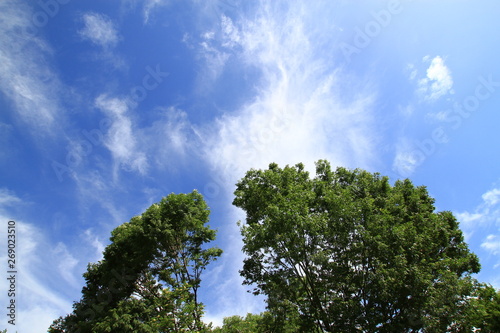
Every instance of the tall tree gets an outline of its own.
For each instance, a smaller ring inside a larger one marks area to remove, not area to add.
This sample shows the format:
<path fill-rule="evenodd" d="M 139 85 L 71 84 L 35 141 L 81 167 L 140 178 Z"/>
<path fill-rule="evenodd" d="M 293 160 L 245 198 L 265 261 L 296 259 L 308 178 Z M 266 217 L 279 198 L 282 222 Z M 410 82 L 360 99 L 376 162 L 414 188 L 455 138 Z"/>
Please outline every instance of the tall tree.
<path fill-rule="evenodd" d="M 312 180 L 302 164 L 283 168 L 274 163 L 266 170 L 251 170 L 238 182 L 233 204 L 246 212 L 246 223 L 242 227 L 245 255 L 244 266 L 241 272 L 246 284 L 256 286 L 253 292 L 267 294 L 271 313 L 287 302 L 293 304 L 303 323 L 315 327 L 310 331 L 345 332 L 361 331 L 370 332 L 409 332 L 424 329 L 445 332 L 452 324 L 472 289 L 469 275 L 480 270 L 478 258 L 469 251 L 455 218 L 450 212 L 435 212 L 434 201 L 423 186 L 415 187 L 410 180 L 397 181 L 392 187 L 386 177 L 360 170 L 348 170 L 342 167 L 333 172 L 328 161 L 317 161 L 316 176 Z"/>
<path fill-rule="evenodd" d="M 111 242 L 104 250 L 102 261 L 89 265 L 84 277 L 86 281 L 81 300 L 75 303 L 73 313 L 55 321 L 48 332 L 155 332 L 204 331 L 206 327 L 202 321 L 203 306 L 198 299 L 198 290 L 201 280 L 201 274 L 208 264 L 221 255 L 222 251 L 217 248 L 205 248 L 204 244 L 215 239 L 216 232 L 208 227 L 209 209 L 201 194 L 195 191 L 188 194 L 171 194 L 151 206 L 142 214 L 119 226 L 112 231 Z"/>

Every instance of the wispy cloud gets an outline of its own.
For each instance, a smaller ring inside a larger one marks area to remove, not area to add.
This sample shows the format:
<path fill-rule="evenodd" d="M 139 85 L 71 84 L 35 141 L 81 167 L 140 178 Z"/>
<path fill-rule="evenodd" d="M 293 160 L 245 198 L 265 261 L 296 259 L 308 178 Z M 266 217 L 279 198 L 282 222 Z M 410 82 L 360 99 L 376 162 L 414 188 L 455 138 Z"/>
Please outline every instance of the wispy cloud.
<path fill-rule="evenodd" d="M 75 269 L 79 261 L 70 253 L 65 244 L 61 243 L 58 243 L 53 251 L 53 255 L 58 258 L 59 262 L 57 266 L 58 268 L 58 272 L 63 279 L 69 284 L 76 288 L 80 287 L 79 282 L 76 278 Z"/>
<path fill-rule="evenodd" d="M 482 198 L 486 206 L 491 207 L 495 205 L 500 202 L 500 189 L 499 189 L 496 188 L 489 191 L 482 195 Z"/>
<path fill-rule="evenodd" d="M 445 65 L 442 57 L 437 56 L 431 60 L 429 56 L 423 58 L 424 63 L 431 61 L 426 73 L 426 77 L 419 80 L 418 83 L 418 94 L 428 101 L 434 101 L 447 94 L 453 94 L 453 80 L 449 68 Z M 412 69 L 411 76 L 416 77 L 416 72 Z"/>
<path fill-rule="evenodd" d="M 457 215 L 459 219 L 462 223 L 465 228 L 469 229 L 473 229 L 477 227 L 486 226 L 493 224 L 500 224 L 500 188 L 494 188 L 482 194 L 482 202 L 471 212 L 466 211 L 464 212 L 459 212 Z"/>
<path fill-rule="evenodd" d="M 411 102 L 404 107 L 400 107 L 402 119 L 409 123 L 414 121 L 419 114 L 418 110 L 422 103 L 433 103 L 438 101 L 442 97 L 447 95 L 454 94 L 453 85 L 453 80 L 451 72 L 444 62 L 443 58 L 439 56 L 432 58 L 429 56 L 424 56 L 423 63 L 427 66 L 425 78 L 418 79 L 419 75 L 419 71 L 416 65 L 412 64 L 407 65 L 404 71 L 408 76 L 409 80 L 416 83 L 417 88 L 415 94 L 416 100 Z M 428 138 L 421 140 L 412 140 L 400 129 L 401 133 L 394 147 L 395 151 L 392 168 L 400 176 L 407 177 L 413 174 L 420 165 L 436 151 L 436 145 L 446 143 L 450 140 L 441 132 L 443 128 L 437 127 L 433 129 Z M 448 112 L 438 111 L 440 112 L 425 112 L 426 120 L 437 121 L 441 123 L 448 117 Z"/>
<path fill-rule="evenodd" d="M 42 38 L 26 33 L 34 28 L 31 20 L 33 13 L 25 3 L 20 1 L 1 1 L 0 6 L 0 33 L 2 40 L 0 51 L 0 89 L 14 105 L 14 109 L 20 120 L 26 124 L 34 135 L 50 135 L 58 132 L 58 128 L 54 125 L 57 117 L 59 127 L 64 123 L 59 98 L 63 94 L 57 74 L 51 68 L 50 61 L 52 54 L 52 49 Z"/>
<path fill-rule="evenodd" d="M 172 0 L 121 0 L 122 4 L 126 6 L 124 8 L 126 11 L 137 10 L 138 7 L 141 12 L 142 10 L 143 22 L 145 24 L 149 24 L 151 19 L 159 8 L 172 4 Z"/>
<path fill-rule="evenodd" d="M 494 255 L 499 255 L 500 253 L 500 236 L 498 235 L 488 235 L 481 245 L 481 247 L 485 249 L 489 252 Z"/>
<path fill-rule="evenodd" d="M 114 177 L 118 176 L 117 171 L 121 168 L 132 171 L 136 171 L 142 174 L 146 173 L 148 166 L 146 155 L 142 152 L 138 150 L 137 142 L 132 121 L 129 116 L 130 102 L 126 99 L 122 99 L 115 97 L 110 97 L 106 95 L 100 95 L 96 100 L 96 105 L 105 115 L 111 119 L 112 124 L 105 138 L 105 146 L 111 151 L 115 165 Z"/>
<path fill-rule="evenodd" d="M 144 8 L 143 10 L 144 22 L 148 24 L 152 11 L 161 6 L 165 6 L 168 2 L 164 0 L 147 0 L 145 1 L 144 2 Z"/>
<path fill-rule="evenodd" d="M 219 77 L 222 73 L 227 62 L 234 53 L 232 48 L 238 44 L 239 32 L 230 18 L 222 14 L 219 24 L 214 29 L 203 32 L 198 43 L 198 56 L 202 61 L 200 77 L 200 91 L 209 91 L 213 84 Z M 188 45 L 192 46 L 192 41 L 186 35 L 184 40 Z"/>
<path fill-rule="evenodd" d="M 255 94 L 237 108 L 224 113 L 211 125 L 197 128 L 206 162 L 212 169 L 213 180 L 212 187 L 217 187 L 220 192 L 230 195 L 236 182 L 249 168 L 266 168 L 271 161 L 283 165 L 304 162 L 309 170 L 314 170 L 314 161 L 323 158 L 330 160 L 333 165 L 339 165 L 369 168 L 376 160 L 373 153 L 377 138 L 373 130 L 372 107 L 374 93 L 348 77 L 336 68 L 335 61 L 323 46 L 328 44 L 324 37 L 330 35 L 332 44 L 337 37 L 338 29 L 327 24 L 320 27 L 314 17 L 329 4 L 325 1 L 316 7 L 300 2 L 280 3 L 261 1 L 260 10 L 250 19 L 230 20 L 222 15 L 219 30 L 209 32 L 205 37 L 210 43 L 214 57 L 230 54 L 244 76 L 246 71 L 260 73 L 259 79 L 255 84 Z M 236 268 L 242 261 L 241 242 L 235 237 L 229 246 L 233 251 L 220 263 L 231 281 L 242 282 Z M 218 297 L 224 300 L 229 308 L 240 309 L 254 307 L 262 301 L 251 299 L 229 287 L 221 290 Z M 242 218 L 241 212 L 228 208 L 235 220 L 219 230 L 227 238 L 239 234 L 233 223 Z M 359 87 L 358 93 L 346 97 L 342 92 L 346 85 Z M 200 48 L 205 51 L 205 44 Z M 319 37 L 322 43 L 317 43 Z"/>
<path fill-rule="evenodd" d="M 350 101 L 341 97 L 342 86 L 349 80 L 336 69 L 328 53 L 314 45 L 314 35 L 309 35 L 308 15 L 315 15 L 300 4 L 291 5 L 283 12 L 281 6 L 264 3 L 255 20 L 224 24 L 221 28 L 225 31 L 221 38 L 225 43 L 249 69 L 257 68 L 262 74 L 262 79 L 258 84 L 257 93 L 240 108 L 219 118 L 215 127 L 209 130 L 216 135 L 208 135 L 207 154 L 210 163 L 218 170 L 232 170 L 231 180 L 235 180 L 251 167 L 264 167 L 271 162 L 289 163 L 304 162 L 310 165 L 319 158 L 329 158 L 333 164 L 368 166 L 373 161 L 372 148 L 375 136 L 371 129 L 372 120 L 370 106 L 374 95 L 361 92 Z"/>
<path fill-rule="evenodd" d="M 84 237 L 87 243 L 91 245 L 94 248 L 95 252 L 95 257 L 93 261 L 92 259 L 92 262 L 96 262 L 102 259 L 102 254 L 105 248 L 105 245 L 100 239 L 97 235 L 95 235 L 92 229 L 87 229 L 84 233 Z"/>
<path fill-rule="evenodd" d="M 16 284 L 18 289 L 16 294 L 17 314 L 16 329 L 21 332 L 32 333 L 45 329 L 61 314 L 71 309 L 71 303 L 49 286 L 56 281 L 64 283 L 64 279 L 72 280 L 71 271 L 61 271 L 60 268 L 69 268 L 73 264 L 64 260 L 72 257 L 68 255 L 61 257 L 58 253 L 45 238 L 45 233 L 32 224 L 15 219 L 16 240 L 16 247 Z M 13 219 L 13 212 L 17 210 L 14 205 L 19 207 L 22 203 L 21 199 L 10 191 L 3 189 L 0 192 L 0 221 L 8 221 Z M 0 255 L 0 261 L 7 263 L 6 253 L 4 250 Z M 8 299 L 3 297 L 0 301 L 2 308 L 6 308 Z M 1 238 L 2 248 L 6 248 L 5 237 Z M 3 328 L 8 326 L 6 322 L 8 317 L 2 319 Z M 62 281 L 58 281 L 60 273 L 66 274 Z"/>
<path fill-rule="evenodd" d="M 194 154 L 196 149 L 194 145 L 195 136 L 186 112 L 174 107 L 157 108 L 158 117 L 156 121 L 150 126 L 140 129 L 139 142 L 141 151 L 146 152 L 148 157 L 157 169 L 161 170 L 167 168 L 175 167 L 177 163 L 172 163 L 174 160 L 181 163 L 184 158 Z"/>
<path fill-rule="evenodd" d="M 0 206 L 10 206 L 21 203 L 21 199 L 20 199 L 13 193 L 12 192 L 5 188 L 0 188 Z"/>
<path fill-rule="evenodd" d="M 393 169 L 399 176 L 407 177 L 414 173 L 417 168 L 422 162 L 422 158 L 417 149 L 410 143 L 408 139 L 403 137 L 398 140 L 400 141 L 396 144 L 395 151 L 395 157 L 393 161 Z"/>
<path fill-rule="evenodd" d="M 112 48 L 116 46 L 120 39 L 119 35 L 111 19 L 103 14 L 95 13 L 87 13 L 82 16 L 84 26 L 79 32 L 80 36 L 84 39 L 89 41 L 104 48 Z"/>
<path fill-rule="evenodd" d="M 479 239 L 480 248 L 488 253 L 489 257 L 483 257 L 483 260 L 491 260 L 492 263 L 487 262 L 486 265 L 490 264 L 496 268 L 500 266 L 500 188 L 493 188 L 482 195 L 482 202 L 470 211 L 459 212 L 455 214 L 460 222 L 461 228 L 464 232 L 468 241 L 476 243 Z M 484 261 L 482 264 L 485 265 Z"/>

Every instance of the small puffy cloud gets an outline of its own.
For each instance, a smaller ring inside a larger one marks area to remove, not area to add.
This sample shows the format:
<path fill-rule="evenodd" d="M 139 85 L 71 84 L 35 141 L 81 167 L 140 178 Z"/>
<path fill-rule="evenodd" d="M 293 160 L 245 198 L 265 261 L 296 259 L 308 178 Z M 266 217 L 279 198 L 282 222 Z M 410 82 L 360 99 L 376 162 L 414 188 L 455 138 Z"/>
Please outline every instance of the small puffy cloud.
<path fill-rule="evenodd" d="M 411 152 L 405 151 L 397 151 L 393 164 L 393 170 L 397 172 L 397 174 L 401 176 L 406 177 L 412 174 L 418 166 L 420 164 L 418 159 L 417 159 L 416 155 Z"/>
<path fill-rule="evenodd" d="M 482 197 L 486 205 L 491 206 L 495 205 L 500 202 L 500 189 L 494 189 L 492 190 L 491 190 L 482 195 Z"/>
<path fill-rule="evenodd" d="M 482 261 L 482 265 L 496 268 L 500 266 L 500 235 L 497 233 L 500 226 L 500 188 L 496 187 L 486 192 L 482 196 L 482 202 L 469 211 L 455 213 L 455 215 L 466 238 L 471 247 L 475 251 L 485 251 L 489 254 L 481 257 Z M 497 276 L 487 277 L 487 282 L 499 284 Z"/>
<path fill-rule="evenodd" d="M 453 80 L 449 68 L 444 64 L 444 60 L 439 56 L 432 59 L 426 73 L 426 77 L 419 80 L 418 83 L 418 92 L 425 100 L 434 101 L 449 93 L 453 93 Z M 416 73 L 413 69 L 411 72 L 411 77 L 415 77 Z M 430 56 L 426 56 L 423 60 L 425 62 L 429 61 Z"/>
<path fill-rule="evenodd" d="M 83 15 L 84 27 L 78 32 L 82 38 L 100 46 L 104 48 L 111 48 L 115 46 L 119 42 L 120 38 L 116 30 L 112 21 L 106 16 L 102 14 L 94 13 L 87 13 Z"/>
<path fill-rule="evenodd" d="M 497 235 L 488 235 L 484 241 L 481 245 L 481 247 L 489 252 L 494 255 L 496 255 L 500 254 L 500 237 Z"/>
<path fill-rule="evenodd" d="M 455 213 L 468 242 L 470 242 L 473 237 L 477 238 L 478 236 L 483 237 L 481 235 L 490 234 L 481 242 L 481 248 L 488 251 L 493 255 L 497 255 L 500 254 L 500 237 L 490 233 L 500 225 L 500 188 L 493 188 L 482 195 L 482 202 L 473 209 L 474 210 Z"/>
<path fill-rule="evenodd" d="M 476 221 L 480 221 L 483 217 L 483 214 L 479 213 L 478 213 L 462 212 L 464 213 L 459 213 L 457 214 L 457 218 L 464 224 L 470 224 Z"/>
<path fill-rule="evenodd" d="M 487 226 L 487 225 L 500 223 L 500 205 L 498 205 L 500 202 L 500 188 L 493 188 L 482 195 L 482 202 L 475 208 L 473 212 L 460 212 L 455 214 L 458 218 L 467 229 L 472 229 L 479 226 Z"/>
<path fill-rule="evenodd" d="M 423 163 L 428 156 L 425 152 L 405 137 L 401 138 L 396 146 L 396 151 L 395 156 L 393 162 L 392 168 L 399 176 L 403 177 L 407 177 L 414 173 L 417 168 Z"/>

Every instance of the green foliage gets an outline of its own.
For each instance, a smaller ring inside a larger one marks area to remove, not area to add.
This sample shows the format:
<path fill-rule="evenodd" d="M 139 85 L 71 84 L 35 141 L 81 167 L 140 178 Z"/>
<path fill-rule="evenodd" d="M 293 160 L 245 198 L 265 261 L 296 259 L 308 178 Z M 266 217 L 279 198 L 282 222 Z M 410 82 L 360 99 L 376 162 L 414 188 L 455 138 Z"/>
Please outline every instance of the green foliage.
<path fill-rule="evenodd" d="M 471 296 L 465 303 L 461 312 L 461 316 L 457 318 L 454 326 L 456 332 L 469 332 L 476 331 L 489 333 L 500 332 L 500 291 L 495 290 L 492 286 L 480 283 L 475 283 Z"/>
<path fill-rule="evenodd" d="M 236 315 L 234 316 L 224 318 L 222 327 L 213 329 L 212 332 L 217 333 L 268 333 L 279 332 L 286 333 L 305 332 L 310 330 L 308 328 L 302 329 L 296 325 L 295 321 L 282 321 L 277 317 L 269 312 L 265 312 L 258 315 L 248 313 L 245 318 Z"/>
<path fill-rule="evenodd" d="M 267 294 L 267 311 L 257 315 L 233 316 L 225 318 L 222 326 L 214 329 L 202 322 L 203 306 L 198 299 L 201 274 L 208 264 L 221 255 L 220 249 L 204 246 L 215 239 L 216 232 L 207 226 L 209 210 L 201 194 L 195 191 L 189 194 L 171 194 L 114 230 L 100 262 L 88 265 L 81 301 L 74 303 L 74 312 L 53 322 L 48 332 L 178 332 L 182 331 L 227 333 L 316 332 L 469 332 L 476 330 L 483 332 L 500 332 L 500 293 L 488 285 L 477 283 L 470 275 L 480 270 L 478 258 L 468 250 L 455 217 L 449 212 L 435 212 L 434 201 L 428 194 L 425 187 L 416 187 L 408 180 L 397 181 L 392 187 L 387 178 L 361 170 L 349 170 L 342 168 L 332 171 L 328 161 L 317 161 L 315 178 L 310 178 L 303 165 L 281 168 L 272 163 L 267 170 L 250 170 L 237 185 L 233 204 L 247 212 L 246 224 L 241 226 L 246 256 L 242 272 L 245 284 L 254 286 L 254 294 Z"/>
<path fill-rule="evenodd" d="M 194 190 L 191 194 L 171 194 L 149 208 L 142 215 L 134 217 L 130 221 L 119 226 L 112 231 L 111 242 L 104 251 L 103 258 L 100 262 L 88 265 L 88 269 L 84 276 L 86 284 L 82 290 L 82 299 L 74 304 L 74 312 L 65 317 L 56 320 L 48 332 L 175 332 L 188 330 L 201 332 L 208 329 L 202 321 L 203 307 L 197 297 L 201 274 L 208 264 L 220 256 L 222 251 L 216 248 L 203 248 L 204 244 L 215 239 L 216 232 L 207 226 L 209 210 L 201 194 Z"/>
<path fill-rule="evenodd" d="M 469 251 L 455 218 L 450 212 L 435 212 L 434 201 L 423 187 L 415 187 L 409 180 L 397 181 L 392 187 L 386 177 L 360 170 L 351 171 L 343 168 L 332 171 L 328 162 L 318 161 L 315 178 L 311 179 L 302 164 L 282 169 L 272 163 L 267 170 L 251 170 L 238 182 L 233 204 L 247 212 L 246 225 L 241 227 L 246 257 L 242 273 L 246 284 L 254 285 L 256 294 L 262 293 L 268 295 L 268 307 L 273 316 L 297 317 L 299 327 L 310 327 L 308 331 L 347 332 L 353 331 L 386 332 L 425 331 L 446 332 L 456 320 L 472 289 L 471 273 L 479 272 L 480 267 L 477 257 Z"/>
<path fill-rule="evenodd" d="M 234 315 L 236 316 L 227 317 L 223 319 L 223 326 L 220 328 L 215 328 L 212 332 L 221 333 L 245 333 L 258 332 L 258 328 L 262 317 L 259 315 L 247 314 L 246 319 L 240 316 Z"/>

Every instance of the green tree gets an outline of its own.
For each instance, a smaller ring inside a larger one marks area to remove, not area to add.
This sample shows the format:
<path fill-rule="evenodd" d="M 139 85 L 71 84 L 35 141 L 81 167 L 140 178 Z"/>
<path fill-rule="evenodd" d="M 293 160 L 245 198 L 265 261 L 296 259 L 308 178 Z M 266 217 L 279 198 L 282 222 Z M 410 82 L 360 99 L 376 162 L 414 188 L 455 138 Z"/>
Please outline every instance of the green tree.
<path fill-rule="evenodd" d="M 360 170 L 348 170 L 342 167 L 333 172 L 328 162 L 319 160 L 316 165 L 316 175 L 312 180 L 302 164 L 282 169 L 273 163 L 267 170 L 251 170 L 238 182 L 233 204 L 246 212 L 246 224 L 241 227 L 246 257 L 241 273 L 246 284 L 255 286 L 254 293 L 268 295 L 268 310 L 274 313 L 288 303 L 294 306 L 291 311 L 296 312 L 303 327 L 311 327 L 308 331 L 347 332 L 407 332 L 423 330 L 431 332 L 445 332 L 456 319 L 472 288 L 472 281 L 468 276 L 480 270 L 478 258 L 469 251 L 455 218 L 450 212 L 435 212 L 434 201 L 423 186 L 415 187 L 410 180 L 397 181 L 392 187 L 386 177 Z"/>
<path fill-rule="evenodd" d="M 208 227 L 209 209 L 201 194 L 195 191 L 189 194 L 171 194 L 151 206 L 142 214 L 119 226 L 112 231 L 111 242 L 103 251 L 103 258 L 100 262 L 88 265 L 88 269 L 84 276 L 86 283 L 82 290 L 82 299 L 74 304 L 74 312 L 55 321 L 48 332 L 156 332 L 203 331 L 207 329 L 201 319 L 203 312 L 203 306 L 198 299 L 198 290 L 201 281 L 200 276 L 207 265 L 221 255 L 222 250 L 215 248 L 205 248 L 204 244 L 215 239 L 216 232 Z"/>
<path fill-rule="evenodd" d="M 223 326 L 215 328 L 212 332 L 217 333 L 255 333 L 260 332 L 258 328 L 262 319 L 262 315 L 249 314 L 244 318 L 237 315 L 223 318 Z"/>
<path fill-rule="evenodd" d="M 474 289 L 471 296 L 464 305 L 461 314 L 454 326 L 456 328 L 455 332 L 468 332 L 477 331 L 487 333 L 500 332 L 500 291 L 496 290 L 490 285 L 482 283 L 474 283 Z"/>
<path fill-rule="evenodd" d="M 308 332 L 309 328 L 302 328 L 297 326 L 294 320 L 283 321 L 280 317 L 270 313 L 271 312 L 264 312 L 260 314 L 247 314 L 245 318 L 236 315 L 224 318 L 222 327 L 215 328 L 212 332 L 217 333 L 268 333 L 281 332 L 285 333 Z"/>

